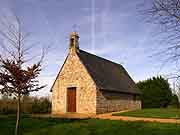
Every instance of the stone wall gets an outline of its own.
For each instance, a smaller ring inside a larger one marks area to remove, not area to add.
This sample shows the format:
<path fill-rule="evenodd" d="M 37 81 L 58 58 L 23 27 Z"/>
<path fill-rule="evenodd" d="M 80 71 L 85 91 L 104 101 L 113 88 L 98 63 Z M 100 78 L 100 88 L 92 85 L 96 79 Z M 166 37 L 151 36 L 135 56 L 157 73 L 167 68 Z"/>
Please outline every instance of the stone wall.
<path fill-rule="evenodd" d="M 67 88 L 70 87 L 76 87 L 76 109 L 77 113 L 96 113 L 96 86 L 94 82 L 91 78 L 83 64 L 80 62 L 79 58 L 75 52 L 70 52 L 66 60 L 64 65 L 61 70 L 60 74 L 59 74 L 57 79 L 52 89 L 52 113 L 55 114 L 62 113 L 66 113 L 67 111 Z"/>
<path fill-rule="evenodd" d="M 115 92 L 99 91 L 99 90 L 97 91 L 96 112 L 97 114 L 109 112 L 112 112 L 124 110 L 132 110 L 141 109 L 141 102 L 138 98 L 133 95 L 128 94 L 124 94 Z"/>
<path fill-rule="evenodd" d="M 71 51 L 66 59 L 65 63 L 62 68 L 60 73 L 58 76 L 52 89 L 52 113 L 55 114 L 66 113 L 67 111 L 67 88 L 72 87 L 76 87 L 76 109 L 77 113 L 93 114 L 98 113 L 103 113 L 117 111 L 123 110 L 127 110 L 140 109 L 141 107 L 141 101 L 137 100 L 134 100 L 134 96 L 132 95 L 115 93 L 96 90 L 97 89 L 95 84 L 93 80 L 75 52 Z"/>

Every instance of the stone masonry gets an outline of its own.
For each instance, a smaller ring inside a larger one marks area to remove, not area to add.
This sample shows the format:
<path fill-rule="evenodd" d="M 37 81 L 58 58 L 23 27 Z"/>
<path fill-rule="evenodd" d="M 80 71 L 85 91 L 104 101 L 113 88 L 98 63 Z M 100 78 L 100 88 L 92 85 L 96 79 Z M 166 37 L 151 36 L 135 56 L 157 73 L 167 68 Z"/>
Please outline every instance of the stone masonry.
<path fill-rule="evenodd" d="M 89 114 L 97 114 L 116 111 L 127 110 L 141 109 L 141 101 L 135 98 L 136 95 L 126 93 L 116 92 L 116 93 L 109 91 L 103 90 L 103 91 L 99 89 L 96 85 L 95 81 L 89 73 L 86 67 L 80 59 L 80 58 L 77 53 L 79 52 L 79 47 L 78 38 L 79 38 L 76 32 L 73 32 L 71 35 L 70 42 L 70 46 L 68 55 L 53 85 L 52 90 L 52 114 L 58 114 L 67 113 L 67 89 L 73 87 L 77 88 L 76 89 L 76 112 L 78 113 Z"/>
<path fill-rule="evenodd" d="M 76 98 L 77 110 L 78 113 L 96 113 L 96 86 L 83 65 L 80 61 L 76 53 L 70 52 L 69 55 L 68 55 L 64 65 L 61 70 L 60 74 L 59 74 L 52 90 L 53 91 L 52 96 L 52 112 L 53 114 L 62 113 L 66 113 L 67 111 L 67 102 L 66 104 L 67 98 L 67 88 L 70 87 L 76 87 L 77 94 Z"/>
<path fill-rule="evenodd" d="M 97 114 L 111 112 L 113 112 L 125 110 L 134 110 L 141 109 L 141 101 L 138 99 L 134 99 L 134 95 L 129 94 L 115 93 L 113 94 L 113 92 L 106 92 L 97 90 L 99 91 L 97 91 L 96 112 Z M 116 95 L 115 98 L 113 95 Z"/>

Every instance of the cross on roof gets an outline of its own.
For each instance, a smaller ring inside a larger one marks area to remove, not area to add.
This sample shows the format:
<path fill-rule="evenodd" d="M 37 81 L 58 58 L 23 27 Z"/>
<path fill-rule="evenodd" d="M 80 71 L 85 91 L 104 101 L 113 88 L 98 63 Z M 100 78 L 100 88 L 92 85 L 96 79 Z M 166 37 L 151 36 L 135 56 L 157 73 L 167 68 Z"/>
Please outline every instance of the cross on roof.
<path fill-rule="evenodd" d="M 74 24 L 72 27 L 74 32 L 77 32 L 77 28 L 78 28 L 77 24 Z"/>

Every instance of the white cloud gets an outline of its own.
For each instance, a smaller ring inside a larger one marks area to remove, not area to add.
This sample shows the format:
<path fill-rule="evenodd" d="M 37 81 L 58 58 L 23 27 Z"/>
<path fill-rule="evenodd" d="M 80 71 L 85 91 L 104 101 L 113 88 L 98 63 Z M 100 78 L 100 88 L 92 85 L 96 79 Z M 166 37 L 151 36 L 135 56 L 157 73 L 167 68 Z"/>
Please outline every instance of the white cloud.
<path fill-rule="evenodd" d="M 40 85 L 48 85 L 46 87 L 37 92 L 34 92 L 30 95 L 37 96 L 42 96 L 40 97 L 51 95 L 51 94 L 50 90 L 55 78 L 54 77 L 42 76 L 43 77 L 39 77 L 40 83 Z"/>

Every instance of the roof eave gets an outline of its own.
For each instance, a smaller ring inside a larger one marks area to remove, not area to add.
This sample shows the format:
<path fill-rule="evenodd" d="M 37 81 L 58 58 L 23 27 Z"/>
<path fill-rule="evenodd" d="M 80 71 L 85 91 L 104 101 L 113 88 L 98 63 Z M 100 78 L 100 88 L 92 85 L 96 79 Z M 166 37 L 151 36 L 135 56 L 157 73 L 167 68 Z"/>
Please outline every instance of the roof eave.
<path fill-rule="evenodd" d="M 113 92 L 126 94 L 139 95 L 143 94 L 140 92 L 130 92 L 120 91 L 116 89 L 108 88 L 99 88 L 99 90 L 106 91 L 111 92 L 109 91 Z"/>

